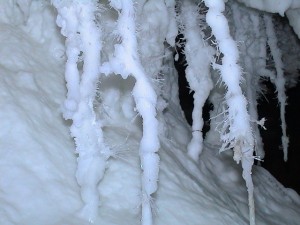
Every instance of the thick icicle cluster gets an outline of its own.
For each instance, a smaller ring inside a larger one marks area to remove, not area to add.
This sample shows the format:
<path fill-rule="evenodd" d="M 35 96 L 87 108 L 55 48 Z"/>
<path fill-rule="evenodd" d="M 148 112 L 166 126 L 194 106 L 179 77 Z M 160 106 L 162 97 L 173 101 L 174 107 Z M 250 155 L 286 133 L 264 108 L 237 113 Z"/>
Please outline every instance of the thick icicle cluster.
<path fill-rule="evenodd" d="M 249 105 L 248 106 L 250 117 L 253 122 L 252 127 L 255 139 L 255 148 L 256 154 L 260 159 L 264 159 L 263 143 L 257 125 L 263 126 L 262 121 L 258 121 L 257 108 L 257 99 L 260 91 L 260 77 L 268 78 L 276 86 L 278 98 L 280 105 L 280 116 L 282 123 L 282 142 L 284 154 L 284 160 L 287 161 L 288 145 L 288 139 L 286 131 L 285 111 L 286 99 L 285 88 L 286 80 L 284 76 L 281 49 L 280 51 L 271 16 L 267 14 L 263 15 L 256 11 L 243 8 L 240 4 L 234 2 L 230 4 L 233 17 L 235 39 L 239 42 L 239 47 L 241 51 L 240 61 L 245 73 L 245 81 L 246 79 L 244 90 L 246 94 Z M 267 69 L 266 60 L 267 62 L 267 44 L 270 48 L 270 53 L 273 59 L 275 66 L 274 71 Z"/>
<path fill-rule="evenodd" d="M 120 75 L 124 80 L 131 76 L 136 80 L 131 93 L 135 103 L 135 110 L 142 118 L 142 127 L 143 135 L 140 142 L 139 153 L 142 172 L 142 225 L 154 224 L 152 209 L 152 198 L 158 187 L 159 161 L 158 151 L 160 147 L 159 136 L 163 133 L 157 118 L 157 114 L 162 115 L 169 98 L 175 98 L 176 94 L 166 97 L 165 90 L 157 82 L 167 82 L 163 77 L 170 67 L 174 68 L 171 58 L 178 26 L 185 39 L 184 51 L 187 63 L 186 76 L 190 87 L 194 94 L 194 103 L 192 133 L 192 139 L 187 147 L 189 157 L 197 161 L 203 149 L 202 129 L 203 125 L 202 110 L 206 99 L 210 98 L 215 107 L 211 127 L 213 131 L 221 124 L 220 138 L 222 143 L 221 151 L 233 148 L 236 163 L 242 162 L 243 174 L 248 189 L 250 224 L 255 225 L 253 187 L 251 172 L 254 158 L 253 153 L 255 146 L 257 155 L 263 158 L 263 148 L 258 129 L 254 121 L 259 124 L 257 112 L 257 99 L 260 76 L 270 77 L 277 87 L 283 133 L 282 141 L 286 160 L 288 140 L 286 133 L 285 112 L 285 82 L 283 74 L 283 65 L 274 30 L 270 16 L 265 16 L 264 21 L 258 12 L 242 11 L 242 7 L 236 2 L 228 2 L 232 17 L 228 16 L 235 27 L 230 31 L 227 19 L 224 15 L 225 5 L 224 0 L 204 0 L 207 10 L 200 11 L 198 6 L 191 0 L 177 1 L 177 18 L 175 7 L 176 0 L 151 0 L 147 1 L 119 0 L 111 0 L 104 5 L 105 11 L 100 19 L 95 15 L 100 6 L 99 1 L 85 1 L 71 0 L 67 1 L 51 0 L 58 12 L 57 23 L 66 39 L 66 52 L 67 60 L 65 70 L 67 96 L 63 108 L 64 118 L 72 120 L 71 133 L 75 140 L 78 156 L 77 181 L 81 188 L 81 194 L 84 205 L 82 216 L 91 222 L 95 220 L 100 202 L 98 190 L 98 185 L 104 175 L 108 158 L 112 155 L 103 138 L 103 122 L 95 114 L 95 101 L 97 86 L 101 74 L 108 76 Z M 270 47 L 271 53 L 275 62 L 276 73 L 266 69 L 267 43 Z M 221 78 L 225 85 L 225 91 L 216 85 L 217 81 L 212 79 L 212 75 L 216 75 L 216 71 L 220 72 Z M 246 85 L 242 85 L 242 71 L 239 64 L 244 68 Z M 240 43 L 241 56 L 232 35 Z M 223 100 L 225 94 L 225 104 L 223 108 L 218 106 Z M 207 26 L 211 28 L 213 37 L 209 39 L 210 31 Z M 168 20 L 161 21 L 167 15 Z M 173 86 L 172 93 L 177 92 Z M 215 41 L 215 46 L 210 46 Z M 203 16 L 203 22 L 199 19 Z M 208 135 L 211 141 L 212 135 Z M 160 32 L 155 34 L 150 32 Z"/>
<path fill-rule="evenodd" d="M 132 92 L 136 105 L 136 110 L 141 116 L 143 120 L 143 136 L 140 143 L 140 156 L 142 173 L 142 224 L 153 224 L 152 213 L 152 194 L 156 192 L 159 168 L 159 157 L 157 153 L 160 146 L 158 136 L 158 122 L 156 118 L 157 94 L 151 79 L 156 74 L 147 75 L 141 61 L 138 50 L 138 41 L 136 23 L 136 13 L 133 1 L 110 1 L 110 5 L 118 14 L 115 33 L 119 42 L 115 43 L 113 57 L 109 56 L 107 62 L 102 61 L 100 55 L 108 48 L 102 49 L 101 22 L 97 23 L 95 16 L 95 11 L 99 3 L 92 1 L 56 1 L 52 1 L 58 12 L 57 24 L 62 28 L 61 32 L 66 38 L 66 53 L 67 59 L 65 73 L 67 85 L 67 98 L 64 105 L 64 118 L 72 120 L 71 133 L 75 140 L 78 160 L 77 180 L 81 188 L 82 199 L 85 204 L 82 215 L 91 222 L 96 218 L 99 199 L 97 188 L 99 182 L 104 176 L 106 161 L 112 153 L 104 143 L 102 128 L 102 124 L 97 118 L 94 111 L 94 103 L 97 86 L 101 74 L 108 76 L 113 74 L 120 75 L 125 79 L 132 75 L 136 79 Z M 165 37 L 162 41 L 162 49 L 164 49 L 163 43 L 165 39 L 174 47 L 177 30 L 175 19 L 175 1 L 171 0 L 166 2 L 162 1 L 161 5 L 164 9 L 173 19 L 171 23 L 168 22 L 164 25 L 170 29 L 165 33 Z M 148 71 L 155 73 L 159 72 L 159 68 L 148 68 Z M 159 2 L 149 2 L 149 10 Z M 80 69 L 81 57 L 83 62 L 82 73 Z M 157 65 L 162 65 L 163 57 Z"/>

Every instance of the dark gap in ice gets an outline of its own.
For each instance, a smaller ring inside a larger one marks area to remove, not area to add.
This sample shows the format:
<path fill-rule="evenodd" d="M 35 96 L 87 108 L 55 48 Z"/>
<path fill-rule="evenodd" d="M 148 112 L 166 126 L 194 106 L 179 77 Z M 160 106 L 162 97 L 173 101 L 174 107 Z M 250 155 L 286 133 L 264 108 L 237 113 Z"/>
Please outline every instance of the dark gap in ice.
<path fill-rule="evenodd" d="M 300 114 L 299 102 L 300 96 L 300 83 L 295 87 L 290 89 L 287 91 L 288 103 L 286 110 L 287 132 L 290 140 L 288 156 L 288 161 L 284 163 L 283 157 L 283 153 L 281 141 L 281 136 L 282 134 L 278 100 L 275 86 L 268 80 L 263 82 L 266 89 L 264 96 L 266 97 L 261 97 L 258 101 L 258 110 L 259 118 L 265 117 L 266 119 L 265 126 L 268 130 L 260 129 L 260 130 L 264 144 L 265 156 L 262 166 L 266 169 L 281 183 L 286 187 L 291 188 L 298 192 L 300 195 L 300 180 L 298 179 L 300 171 L 300 152 L 298 151 L 300 148 L 300 122 L 298 118 Z"/>

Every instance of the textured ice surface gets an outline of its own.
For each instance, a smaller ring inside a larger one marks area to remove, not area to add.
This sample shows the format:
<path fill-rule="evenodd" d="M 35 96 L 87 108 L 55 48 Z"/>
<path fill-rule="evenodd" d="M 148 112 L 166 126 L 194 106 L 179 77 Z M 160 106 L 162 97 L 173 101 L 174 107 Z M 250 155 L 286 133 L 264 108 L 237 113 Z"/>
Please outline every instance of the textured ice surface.
<path fill-rule="evenodd" d="M 61 108 L 66 92 L 63 75 L 64 69 L 64 57 L 58 57 L 62 43 L 58 31 L 50 27 L 55 24 L 55 15 L 53 9 L 47 4 L 42 4 L 38 1 L 33 1 L 30 14 L 27 23 L 13 23 L 11 18 L 5 18 L 1 13 L 0 26 L 0 225 L 84 225 L 88 223 L 78 218 L 78 213 L 83 205 L 80 195 L 80 190 L 75 178 L 76 162 L 75 147 L 69 132 L 69 123 L 62 119 Z M 241 174 L 240 166 L 235 164 L 229 152 L 219 154 L 217 146 L 205 145 L 200 161 L 196 163 L 187 156 L 186 147 L 190 139 L 190 130 L 182 118 L 178 105 L 170 103 L 167 110 L 160 116 L 159 121 L 167 121 L 162 129 L 166 135 L 161 138 L 159 184 L 155 204 L 156 214 L 154 220 L 156 225 L 203 225 L 214 224 L 219 225 L 248 224 L 248 208 L 247 193 Z M 141 185 L 140 176 L 141 172 L 138 151 L 142 132 L 141 121 L 132 108 L 131 90 L 134 81 L 111 77 L 102 83 L 103 99 L 111 113 L 102 109 L 107 118 L 104 129 L 105 139 L 116 156 L 108 161 L 106 173 L 98 188 L 101 203 L 96 225 L 140 224 Z M 253 172 L 257 224 L 280 225 L 284 224 L 297 225 L 300 220 L 300 198 L 294 191 L 284 188 L 264 169 L 254 167 Z M 6 8 L 9 14 L 10 1 L 0 0 L 0 9 Z M 176 99 L 174 92 L 170 89 L 170 99 Z M 32 26 L 39 23 L 49 25 L 45 26 Z M 112 104 L 117 99 L 121 104 Z M 110 93 L 117 97 L 111 98 Z M 173 82 L 172 78 L 166 78 Z"/>

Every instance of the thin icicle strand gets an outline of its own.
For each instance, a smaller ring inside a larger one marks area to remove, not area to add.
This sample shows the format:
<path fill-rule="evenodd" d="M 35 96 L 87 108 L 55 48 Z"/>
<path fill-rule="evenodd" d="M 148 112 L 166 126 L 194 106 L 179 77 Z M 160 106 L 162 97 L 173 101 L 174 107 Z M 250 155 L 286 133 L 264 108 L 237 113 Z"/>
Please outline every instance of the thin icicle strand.
<path fill-rule="evenodd" d="M 100 55 L 101 49 L 101 31 L 94 21 L 94 11 L 96 7 L 93 2 L 80 3 L 78 2 L 73 2 L 67 5 L 63 5 L 60 1 L 53 1 L 60 15 L 58 25 L 63 27 L 62 32 L 67 38 L 66 44 L 69 58 L 66 64 L 66 73 L 67 86 L 69 95 L 66 104 L 68 110 L 66 118 L 70 117 L 73 121 L 71 128 L 71 135 L 74 137 L 76 145 L 76 152 L 78 153 L 76 177 L 81 189 L 81 195 L 84 205 L 80 215 L 93 224 L 98 214 L 99 200 L 98 185 L 104 174 L 106 166 L 106 161 L 108 157 L 108 149 L 104 144 L 102 128 L 102 124 L 96 120 L 96 116 L 93 108 L 93 104 L 96 92 L 96 85 L 99 78 Z M 79 50 L 83 52 L 83 71 L 81 75 L 81 79 L 79 84 L 79 73 L 75 66 L 77 67 L 77 63 Z"/>
<path fill-rule="evenodd" d="M 132 92 L 136 105 L 137 110 L 143 118 L 143 136 L 140 143 L 140 153 L 141 167 L 143 171 L 142 178 L 142 225 L 152 225 L 153 223 L 151 203 L 152 205 L 152 199 L 151 195 L 156 192 L 157 188 L 158 175 L 159 171 L 159 157 L 157 153 L 160 146 L 158 136 L 158 122 L 156 118 L 156 112 L 157 96 L 151 84 L 149 79 L 146 75 L 140 61 L 138 54 L 138 47 L 136 34 L 135 13 L 132 0 L 112 0 L 109 4 L 119 12 L 119 16 L 117 24 L 118 33 L 122 41 L 121 44 L 115 45 L 115 57 L 101 67 L 101 71 L 107 74 L 111 73 L 120 74 L 125 79 L 128 75 L 132 75 L 136 80 L 136 82 Z"/>
<path fill-rule="evenodd" d="M 197 6 L 188 0 L 182 3 L 181 14 L 181 18 L 184 29 L 182 31 L 186 40 L 185 51 L 186 60 L 188 65 L 186 69 L 186 77 L 190 87 L 194 92 L 194 108 L 192 114 L 193 121 L 192 128 L 192 139 L 188 146 L 188 155 L 196 161 L 198 160 L 203 148 L 203 144 L 202 129 L 204 124 L 203 119 L 202 112 L 205 102 L 208 97 L 213 85 L 210 75 L 210 65 L 213 58 L 213 51 L 211 47 L 205 45 L 204 35 L 199 25 L 199 14 L 197 10 Z"/>
<path fill-rule="evenodd" d="M 287 128 L 285 117 L 285 109 L 287 98 L 285 91 L 285 85 L 286 81 L 285 80 L 283 68 L 282 55 L 280 50 L 277 44 L 278 42 L 277 37 L 275 33 L 274 26 L 272 21 L 272 17 L 269 15 L 264 15 L 264 19 L 265 23 L 267 36 L 268 40 L 268 44 L 270 48 L 275 64 L 276 73 L 276 77 L 274 81 L 275 86 L 276 86 L 277 93 L 277 97 L 280 104 L 280 116 L 281 120 L 282 136 L 282 142 L 284 157 L 284 161 L 288 161 L 288 152 L 289 138 L 287 137 L 286 126 Z"/>
<path fill-rule="evenodd" d="M 224 55 L 222 59 L 222 65 L 218 65 L 218 69 L 220 70 L 222 79 L 227 86 L 226 101 L 228 108 L 228 126 L 229 132 L 221 136 L 227 146 L 228 145 L 234 149 L 234 158 L 237 162 L 242 161 L 243 175 L 248 191 L 250 225 L 255 225 L 255 216 L 253 192 L 253 183 L 251 175 L 252 166 L 254 161 L 253 156 L 254 142 L 251 130 L 249 115 L 247 111 L 247 102 L 242 93 L 241 87 L 239 85 L 241 78 L 241 70 L 237 63 L 239 58 L 239 53 L 236 44 L 230 35 L 228 23 L 226 18 L 222 13 L 225 9 L 225 5 L 223 0 L 204 0 L 205 4 L 209 9 L 206 16 L 206 20 L 212 31 L 217 41 L 220 52 Z"/>

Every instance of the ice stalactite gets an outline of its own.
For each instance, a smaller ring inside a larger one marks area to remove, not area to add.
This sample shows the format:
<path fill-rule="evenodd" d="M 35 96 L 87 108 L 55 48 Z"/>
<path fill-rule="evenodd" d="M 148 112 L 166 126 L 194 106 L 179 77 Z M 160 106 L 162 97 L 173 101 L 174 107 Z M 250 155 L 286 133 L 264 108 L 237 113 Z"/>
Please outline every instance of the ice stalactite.
<path fill-rule="evenodd" d="M 214 50 L 205 43 L 203 28 L 205 27 L 200 25 L 199 13 L 195 4 L 188 0 L 182 2 L 180 18 L 182 22 L 182 32 L 186 41 L 184 50 L 186 59 L 188 65 L 186 69 L 186 77 L 190 88 L 194 93 L 194 108 L 192 114 L 193 123 L 192 126 L 192 139 L 188 146 L 188 155 L 196 161 L 201 153 L 203 148 L 203 137 L 202 130 L 204 123 L 202 113 L 203 107 L 213 87 L 213 84 L 210 73 L 210 67 L 213 57 Z"/>
<path fill-rule="evenodd" d="M 76 152 L 78 152 L 76 178 L 81 190 L 81 195 L 84 205 L 80 215 L 91 223 L 96 219 L 100 202 L 97 187 L 105 172 L 107 158 L 109 154 L 109 150 L 104 143 L 101 121 L 97 121 L 93 107 L 99 75 L 101 44 L 101 29 L 95 24 L 94 11 L 96 7 L 93 1 L 85 2 L 75 1 L 71 3 L 66 3 L 52 0 L 52 1 L 58 12 L 57 23 L 61 28 L 61 32 L 66 38 L 66 51 L 67 59 L 65 73 L 65 77 L 67 84 L 67 98 L 64 105 L 64 117 L 73 121 L 70 129 L 72 137 L 74 137 L 76 146 Z M 80 53 L 82 53 L 83 63 L 82 74 L 77 67 Z"/>
<path fill-rule="evenodd" d="M 283 70 L 284 66 L 282 60 L 282 55 L 280 50 L 278 46 L 277 45 L 278 41 L 275 33 L 274 26 L 272 21 L 272 17 L 269 15 L 264 15 L 264 20 L 266 28 L 267 40 L 267 42 L 270 48 L 271 54 L 273 58 L 275 65 L 276 74 L 275 79 L 271 80 L 272 81 L 273 81 L 276 87 L 277 95 L 278 100 L 280 104 L 280 116 L 281 120 L 282 136 L 282 143 L 284 155 L 284 161 L 287 161 L 288 157 L 288 148 L 289 140 L 287 136 L 286 130 L 287 124 L 286 126 L 285 113 L 285 109 L 287 97 L 285 91 L 285 81 L 284 72 Z"/>
<path fill-rule="evenodd" d="M 142 22 L 142 25 L 138 27 L 137 35 L 138 45 L 141 64 L 143 65 L 144 71 L 150 79 L 158 98 L 157 111 L 158 114 L 162 112 L 166 107 L 166 103 L 162 96 L 162 89 L 164 81 L 164 73 L 162 73 L 163 62 L 166 57 L 173 56 L 172 52 L 166 50 L 175 46 L 175 38 L 178 32 L 175 9 L 175 0 L 170 0 L 166 1 L 162 0 L 148 0 L 142 7 L 140 11 L 136 11 L 138 15 L 136 15 L 136 21 Z M 153 35 L 154 32 L 159 32 L 155 35 Z M 136 5 L 139 7 L 140 3 Z"/>
<path fill-rule="evenodd" d="M 111 0 L 110 5 L 118 11 L 117 32 L 122 43 L 115 45 L 114 57 L 109 60 L 109 62 L 103 64 L 101 68 L 101 72 L 108 74 L 112 73 L 119 74 L 125 79 L 131 74 L 136 80 L 132 93 L 134 99 L 136 104 L 136 108 L 143 120 L 143 136 L 141 140 L 139 149 L 140 153 L 141 167 L 143 171 L 142 178 L 142 225 L 152 225 L 153 223 L 151 203 L 152 205 L 152 194 L 156 192 L 157 188 L 158 175 L 159 171 L 159 157 L 157 153 L 160 146 L 158 136 L 158 122 L 156 118 L 156 112 L 157 96 L 151 83 L 145 72 L 140 60 L 138 52 L 138 46 L 136 34 L 135 13 L 133 2 L 132 0 Z"/>
<path fill-rule="evenodd" d="M 252 167 L 254 160 L 253 156 L 254 142 L 251 129 L 249 115 L 247 109 L 247 102 L 243 94 L 240 86 L 241 78 L 241 70 L 238 64 L 239 56 L 237 45 L 230 35 L 228 23 L 226 18 L 223 14 L 225 7 L 224 0 L 217 0 L 213 1 L 205 0 L 205 5 L 209 8 L 206 17 L 206 21 L 211 28 L 212 32 L 215 37 L 220 51 L 223 55 L 221 65 L 214 65 L 220 71 L 222 79 L 228 89 L 225 95 L 226 103 L 228 107 L 227 114 L 224 126 L 228 128 L 226 133 L 222 134 L 221 137 L 224 142 L 222 149 L 233 148 L 234 154 L 234 160 L 238 162 L 242 160 L 243 175 L 248 191 L 250 225 L 255 225 L 255 215 L 253 189 L 253 183 L 251 173 Z"/>
<path fill-rule="evenodd" d="M 143 6 L 137 17 L 137 21 L 142 21 L 142 25 L 139 26 L 137 34 L 137 38 L 139 47 L 140 59 L 141 63 L 143 66 L 146 74 L 152 78 L 150 79 L 157 81 L 158 75 L 162 66 L 163 59 L 165 56 L 165 48 L 166 42 L 173 47 L 175 46 L 175 38 L 177 35 L 177 24 L 175 18 L 175 11 L 174 6 L 176 2 L 168 0 L 168 7 L 164 0 L 148 0 Z M 158 36 L 151 33 L 155 31 L 159 32 Z M 159 86 L 158 82 L 154 82 L 155 88 Z M 159 78 L 162 78 L 161 74 Z"/>
<path fill-rule="evenodd" d="M 259 40 L 262 35 L 260 31 L 262 27 L 262 22 L 259 13 L 253 10 L 253 11 L 246 10 L 237 3 L 232 3 L 231 8 L 232 13 L 233 17 L 233 21 L 235 30 L 234 34 L 235 40 L 239 43 L 240 55 L 240 62 L 244 69 L 245 85 L 243 85 L 243 88 L 248 101 L 248 108 L 250 116 L 252 123 L 252 127 L 255 143 L 255 151 L 257 159 L 263 159 L 265 154 L 264 152 L 262 139 L 258 127 L 260 124 L 257 111 L 257 99 L 261 91 L 260 86 L 260 74 L 256 71 L 259 71 L 260 65 L 261 55 L 256 54 L 261 51 L 261 47 L 265 49 L 265 45 L 261 46 Z M 266 58 L 265 57 L 261 59 L 265 62 Z"/>
<path fill-rule="evenodd" d="M 174 65 L 169 65 L 169 60 L 173 61 L 173 52 L 175 45 L 175 39 L 178 33 L 177 21 L 175 7 L 176 3 L 175 0 L 149 0 L 141 6 L 140 1 L 136 6 L 136 21 L 143 25 L 138 25 L 137 37 L 138 41 L 140 60 L 145 72 L 150 79 L 157 96 L 157 104 L 156 108 L 157 114 L 157 118 L 159 121 L 159 135 L 161 138 L 165 131 L 164 124 L 165 117 L 164 112 L 169 105 L 169 99 L 164 95 L 168 82 L 166 82 L 170 70 L 165 67 L 173 67 Z M 140 6 L 142 9 L 138 10 Z"/>

